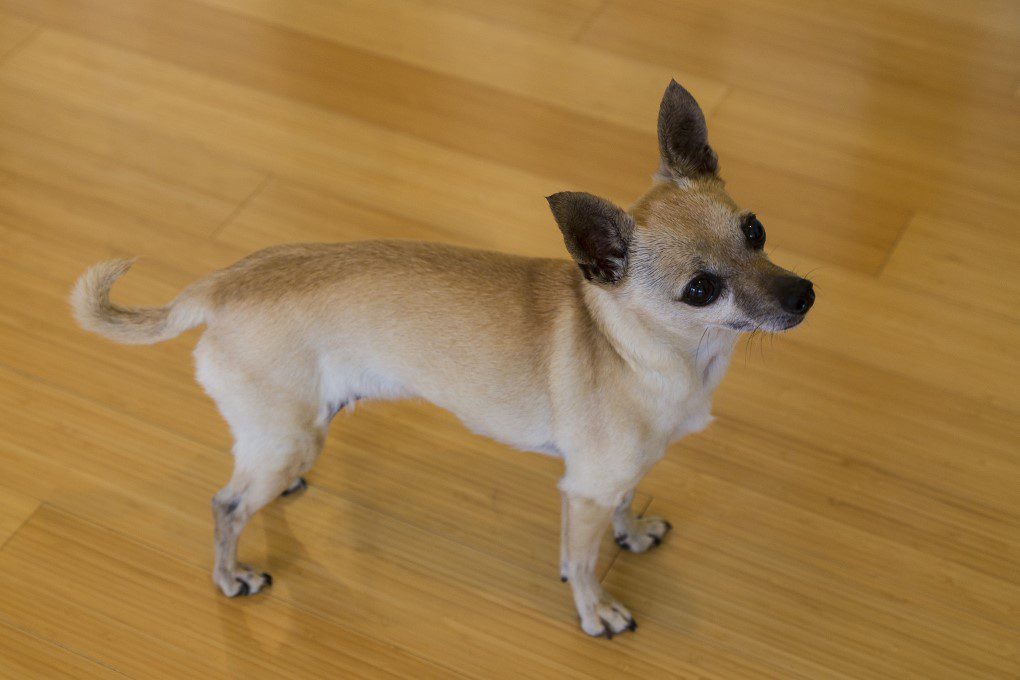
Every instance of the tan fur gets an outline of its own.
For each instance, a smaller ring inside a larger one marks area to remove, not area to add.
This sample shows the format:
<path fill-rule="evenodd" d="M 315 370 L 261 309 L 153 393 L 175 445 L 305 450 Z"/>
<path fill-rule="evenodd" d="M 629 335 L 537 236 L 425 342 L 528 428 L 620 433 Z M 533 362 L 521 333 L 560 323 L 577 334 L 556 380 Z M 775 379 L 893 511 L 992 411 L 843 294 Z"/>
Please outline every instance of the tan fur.
<path fill-rule="evenodd" d="M 80 277 L 72 291 L 71 300 L 72 311 L 79 324 L 85 329 L 125 344 L 151 344 L 169 339 L 205 321 L 203 302 L 195 296 L 203 286 L 201 283 L 191 286 L 169 305 L 157 308 L 130 308 L 114 305 L 108 297 L 113 283 L 130 269 L 134 261 L 130 259 L 108 261 L 95 265 Z"/>
<path fill-rule="evenodd" d="M 561 213 L 582 223 L 563 226 L 566 239 L 584 237 L 588 223 L 610 230 L 617 211 L 626 228 L 612 238 L 567 242 L 586 275 L 611 281 L 586 280 L 575 262 L 529 258 L 427 243 L 384 241 L 338 244 L 297 244 L 266 248 L 191 285 L 165 308 L 123 309 L 109 301 L 110 286 L 131 264 L 123 260 L 96 265 L 80 279 L 71 297 L 74 314 L 84 328 L 123 343 L 161 342 L 202 322 L 208 326 L 195 351 L 198 380 L 215 400 L 234 434 L 235 475 L 213 500 L 217 546 L 213 579 L 227 595 L 252 594 L 270 583 L 269 576 L 236 561 L 237 538 L 250 516 L 286 489 L 295 490 L 320 451 L 334 412 L 359 399 L 423 398 L 455 413 L 470 429 L 517 448 L 559 456 L 564 460 L 561 576 L 570 581 L 583 630 L 593 635 L 617 633 L 634 626 L 630 612 L 603 592 L 594 571 L 600 537 L 611 521 L 619 544 L 637 553 L 659 544 L 670 524 L 658 518 L 635 518 L 629 508 L 634 487 L 671 442 L 710 423 L 711 395 L 725 372 L 738 333 L 734 327 L 772 323 L 774 303 L 760 288 L 771 265 L 760 251 L 748 250 L 739 226 L 742 215 L 716 176 L 660 177 L 650 191 L 635 204 L 628 217 L 604 201 Z M 689 278 L 709 266 L 727 276 L 726 295 L 710 307 L 695 308 L 678 301 Z M 748 299 L 762 296 L 762 310 L 747 311 Z M 586 197 L 574 195 L 559 198 L 559 207 Z M 627 254 L 611 251 L 625 237 Z M 699 162 L 715 167 L 714 154 Z M 610 248 L 605 257 L 589 248 Z"/>

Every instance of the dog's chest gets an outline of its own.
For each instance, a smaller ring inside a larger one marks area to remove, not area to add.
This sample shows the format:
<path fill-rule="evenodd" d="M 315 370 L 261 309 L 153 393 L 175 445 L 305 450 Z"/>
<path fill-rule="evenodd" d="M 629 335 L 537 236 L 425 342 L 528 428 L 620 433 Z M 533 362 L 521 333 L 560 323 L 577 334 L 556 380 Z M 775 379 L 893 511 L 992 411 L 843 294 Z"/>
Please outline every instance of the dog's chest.
<path fill-rule="evenodd" d="M 712 422 L 712 398 L 728 367 L 733 347 L 733 341 L 727 338 L 722 341 L 714 341 L 702 346 L 694 359 L 687 364 L 686 379 L 679 382 L 676 390 L 661 401 L 664 429 L 670 442 L 705 429 Z"/>
<path fill-rule="evenodd" d="M 669 441 L 674 442 L 690 434 L 702 431 L 710 424 L 713 419 L 711 412 L 712 403 L 710 394 L 696 395 L 687 400 L 678 411 L 678 417 L 669 435 Z"/>

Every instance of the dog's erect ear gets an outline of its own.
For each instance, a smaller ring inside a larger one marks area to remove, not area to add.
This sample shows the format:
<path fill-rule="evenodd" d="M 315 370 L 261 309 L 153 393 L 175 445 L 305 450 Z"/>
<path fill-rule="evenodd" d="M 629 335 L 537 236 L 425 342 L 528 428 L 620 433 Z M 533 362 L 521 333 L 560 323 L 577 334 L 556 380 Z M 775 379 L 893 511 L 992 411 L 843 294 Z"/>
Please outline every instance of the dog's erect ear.
<path fill-rule="evenodd" d="M 627 213 L 609 201 L 587 193 L 579 192 L 560 192 L 547 197 L 550 207 L 564 238 L 567 249 L 578 265 L 587 280 L 611 285 L 621 279 L 626 268 L 628 245 L 634 229 L 634 222 Z"/>
<path fill-rule="evenodd" d="M 718 173 L 717 156 L 708 144 L 707 128 L 703 112 L 691 94 L 674 80 L 670 80 L 661 102 L 657 129 L 662 165 L 660 171 L 667 176 L 671 175 L 676 178 Z"/>

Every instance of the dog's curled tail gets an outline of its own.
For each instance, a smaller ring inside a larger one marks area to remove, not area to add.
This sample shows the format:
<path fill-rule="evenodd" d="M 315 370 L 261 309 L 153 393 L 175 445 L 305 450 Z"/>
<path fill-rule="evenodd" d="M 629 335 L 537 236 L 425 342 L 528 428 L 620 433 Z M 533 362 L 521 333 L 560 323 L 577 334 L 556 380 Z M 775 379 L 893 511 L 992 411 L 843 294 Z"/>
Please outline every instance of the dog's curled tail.
<path fill-rule="evenodd" d="M 73 315 L 82 328 L 124 344 L 151 344 L 167 340 L 206 321 L 207 312 L 195 285 L 190 286 L 167 306 L 147 308 L 123 307 L 112 303 L 109 298 L 110 290 L 115 281 L 126 273 L 134 263 L 134 259 L 118 259 L 95 264 L 79 278 L 74 287 L 70 299 Z"/>

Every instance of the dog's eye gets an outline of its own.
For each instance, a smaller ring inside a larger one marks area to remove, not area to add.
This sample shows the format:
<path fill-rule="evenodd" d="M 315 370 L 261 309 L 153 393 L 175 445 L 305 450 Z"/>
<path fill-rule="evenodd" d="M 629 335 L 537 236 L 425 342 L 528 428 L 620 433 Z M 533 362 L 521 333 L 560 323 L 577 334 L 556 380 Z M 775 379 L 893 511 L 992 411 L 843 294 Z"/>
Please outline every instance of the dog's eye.
<path fill-rule="evenodd" d="M 716 298 L 720 289 L 720 285 L 716 277 L 706 273 L 701 273 L 694 277 L 687 285 L 680 300 L 690 305 L 699 307 L 708 305 L 713 302 Z"/>
<path fill-rule="evenodd" d="M 763 249 L 766 238 L 764 227 L 753 213 L 744 221 L 743 230 L 745 235 L 749 243 L 753 249 L 758 250 Z"/>

